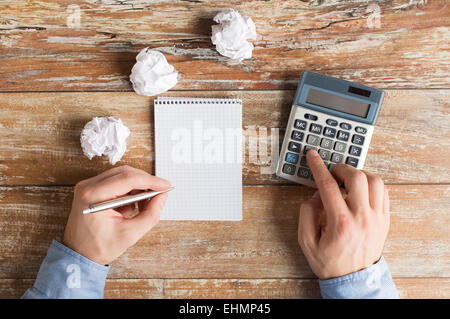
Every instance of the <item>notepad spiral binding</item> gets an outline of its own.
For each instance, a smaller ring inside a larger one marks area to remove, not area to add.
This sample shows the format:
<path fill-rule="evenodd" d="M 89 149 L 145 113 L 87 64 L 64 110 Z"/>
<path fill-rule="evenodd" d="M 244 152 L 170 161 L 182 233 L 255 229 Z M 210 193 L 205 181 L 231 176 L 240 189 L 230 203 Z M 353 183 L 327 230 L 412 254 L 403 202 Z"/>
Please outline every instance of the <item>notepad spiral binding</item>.
<path fill-rule="evenodd" d="M 161 105 L 166 105 L 187 104 L 242 104 L 242 100 L 237 98 L 201 98 L 181 97 L 159 97 L 153 102 L 156 104 Z"/>

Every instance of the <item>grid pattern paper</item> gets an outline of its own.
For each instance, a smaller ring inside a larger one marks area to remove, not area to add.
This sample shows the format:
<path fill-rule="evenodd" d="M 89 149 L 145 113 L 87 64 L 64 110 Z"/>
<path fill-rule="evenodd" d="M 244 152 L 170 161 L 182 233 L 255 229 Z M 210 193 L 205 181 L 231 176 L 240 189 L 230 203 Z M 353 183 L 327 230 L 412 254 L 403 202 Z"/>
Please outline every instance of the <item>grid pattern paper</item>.
<path fill-rule="evenodd" d="M 161 220 L 242 220 L 242 102 L 238 99 L 215 99 L 159 97 L 155 102 L 154 118 L 155 122 L 155 134 L 156 176 L 169 180 L 175 189 L 169 192 L 168 199 L 161 215 Z"/>

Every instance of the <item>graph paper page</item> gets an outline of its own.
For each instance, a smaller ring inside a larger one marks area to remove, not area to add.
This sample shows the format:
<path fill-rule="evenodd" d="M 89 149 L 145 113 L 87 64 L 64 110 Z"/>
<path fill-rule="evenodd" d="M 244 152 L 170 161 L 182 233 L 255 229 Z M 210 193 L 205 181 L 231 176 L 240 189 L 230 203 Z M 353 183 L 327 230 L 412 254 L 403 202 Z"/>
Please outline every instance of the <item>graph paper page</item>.
<path fill-rule="evenodd" d="M 155 149 L 156 175 L 169 181 L 176 188 L 168 193 L 168 199 L 161 215 L 161 220 L 242 220 L 242 101 L 235 99 L 163 98 L 158 98 L 155 102 L 154 116 L 155 126 Z"/>

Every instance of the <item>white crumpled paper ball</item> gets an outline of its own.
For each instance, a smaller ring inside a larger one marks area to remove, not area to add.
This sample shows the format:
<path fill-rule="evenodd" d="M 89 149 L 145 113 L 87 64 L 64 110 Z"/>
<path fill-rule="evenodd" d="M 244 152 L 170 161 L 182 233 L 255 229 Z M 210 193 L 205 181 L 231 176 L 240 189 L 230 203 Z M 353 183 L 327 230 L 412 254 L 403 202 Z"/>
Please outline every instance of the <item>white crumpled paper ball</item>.
<path fill-rule="evenodd" d="M 133 66 L 130 78 L 130 80 L 136 93 L 141 95 L 150 96 L 156 95 L 167 91 L 177 84 L 177 79 L 178 73 L 173 66 L 168 63 L 165 57 L 161 52 L 154 50 L 149 50 L 149 48 L 144 48 L 136 57 L 137 63 Z"/>
<path fill-rule="evenodd" d="M 119 118 L 114 117 L 95 117 L 85 125 L 82 131 L 80 139 L 81 145 L 84 155 L 91 159 L 95 156 L 107 155 L 111 164 L 113 165 L 121 159 L 126 150 L 126 138 L 130 135 L 130 131 L 122 122 Z"/>
<path fill-rule="evenodd" d="M 222 55 L 231 58 L 240 62 L 241 61 L 252 57 L 253 44 L 247 41 L 247 39 L 256 39 L 257 37 L 255 25 L 251 18 L 245 16 L 243 17 L 236 11 L 233 9 L 229 9 L 219 13 L 214 17 L 214 21 L 220 24 L 212 26 L 212 38 L 211 36 L 212 43 L 216 45 L 216 50 Z"/>

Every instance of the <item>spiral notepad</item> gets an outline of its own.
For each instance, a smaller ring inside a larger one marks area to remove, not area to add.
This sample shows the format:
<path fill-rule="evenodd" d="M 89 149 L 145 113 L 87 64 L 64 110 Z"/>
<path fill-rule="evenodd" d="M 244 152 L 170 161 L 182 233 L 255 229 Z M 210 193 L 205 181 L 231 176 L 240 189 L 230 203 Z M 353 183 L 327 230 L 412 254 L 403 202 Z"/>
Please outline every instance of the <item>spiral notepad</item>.
<path fill-rule="evenodd" d="M 154 103 L 156 175 L 169 181 L 176 188 L 169 193 L 168 199 L 161 215 L 161 220 L 242 220 L 242 102 L 238 99 L 186 98 L 158 97 Z"/>

